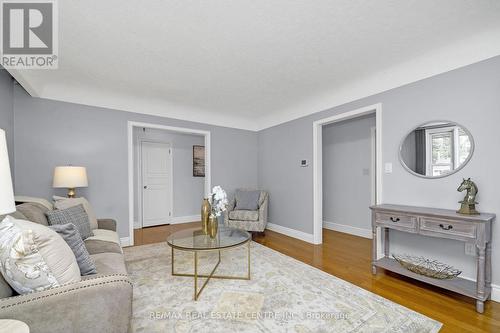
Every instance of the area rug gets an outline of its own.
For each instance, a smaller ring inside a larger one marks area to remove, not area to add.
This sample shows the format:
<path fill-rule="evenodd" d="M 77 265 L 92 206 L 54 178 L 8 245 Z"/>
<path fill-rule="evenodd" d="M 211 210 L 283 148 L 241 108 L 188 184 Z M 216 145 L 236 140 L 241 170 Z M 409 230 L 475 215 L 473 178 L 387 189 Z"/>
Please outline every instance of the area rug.
<path fill-rule="evenodd" d="M 193 300 L 193 279 L 189 277 L 172 277 L 171 272 L 172 257 L 170 249 L 166 243 L 161 243 L 128 248 L 124 249 L 127 265 L 134 286 L 132 332 L 211 332 L 288 332 L 300 333 L 313 332 L 416 332 L 423 333 L 440 331 L 441 323 L 406 308 L 308 265 L 252 241 L 251 246 L 251 280 L 233 280 L 211 279 L 197 301 Z M 246 248 L 242 247 L 222 252 L 222 260 L 217 273 L 229 275 L 245 275 L 247 265 Z M 193 254 L 176 250 L 175 265 L 177 272 L 193 273 Z M 199 257 L 200 273 L 208 273 L 216 262 L 216 253 L 206 253 Z"/>

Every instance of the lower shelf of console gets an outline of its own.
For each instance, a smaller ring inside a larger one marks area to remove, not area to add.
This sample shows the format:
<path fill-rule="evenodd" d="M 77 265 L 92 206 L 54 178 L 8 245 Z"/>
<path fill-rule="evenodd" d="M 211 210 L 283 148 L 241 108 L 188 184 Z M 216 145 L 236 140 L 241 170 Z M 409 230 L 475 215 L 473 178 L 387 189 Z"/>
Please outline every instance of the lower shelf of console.
<path fill-rule="evenodd" d="M 395 259 L 385 257 L 372 263 L 377 267 L 382 268 L 389 271 L 412 278 L 419 281 L 423 282 L 445 289 L 476 299 L 482 301 L 486 301 L 489 297 L 492 289 L 486 286 L 483 298 L 477 295 L 477 287 L 476 282 L 459 277 L 444 280 L 427 277 L 410 271 L 400 265 Z"/>

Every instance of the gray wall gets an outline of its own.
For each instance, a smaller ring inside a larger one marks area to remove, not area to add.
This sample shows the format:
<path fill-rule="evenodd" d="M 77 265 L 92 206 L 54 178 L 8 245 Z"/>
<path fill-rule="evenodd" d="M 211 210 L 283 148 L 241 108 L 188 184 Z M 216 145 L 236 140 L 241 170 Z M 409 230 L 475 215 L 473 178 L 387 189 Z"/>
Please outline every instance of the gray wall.
<path fill-rule="evenodd" d="M 323 126 L 322 134 L 323 148 L 323 221 L 367 230 L 371 230 L 370 210 L 372 187 L 371 175 L 372 163 L 372 151 L 371 128 L 375 126 L 375 115 L 371 115 L 363 117 Z"/>
<path fill-rule="evenodd" d="M 49 198 L 54 194 L 65 195 L 65 191 L 52 189 L 52 174 L 55 166 L 69 164 L 87 166 L 90 187 L 78 190 L 78 194 L 87 197 L 100 217 L 112 217 L 118 219 L 118 230 L 121 237 L 129 237 L 128 190 L 127 120 L 206 130 L 211 132 L 212 185 L 220 185 L 230 192 L 239 187 L 246 186 L 253 187 L 257 186 L 257 133 L 253 132 L 164 118 L 36 98 L 32 98 L 21 88 L 16 85 L 14 94 L 15 100 L 15 187 L 16 195 L 31 195 Z"/>
<path fill-rule="evenodd" d="M 173 217 L 178 217 L 199 215 L 201 203 L 204 196 L 204 177 L 193 177 L 193 145 L 204 145 L 204 136 L 188 134 L 183 134 L 165 130 L 151 129 L 134 128 L 134 159 L 135 163 L 134 182 L 136 191 L 135 202 L 134 221 L 138 222 L 135 226 L 140 227 L 141 220 L 140 219 L 141 203 L 140 196 L 141 190 L 139 182 L 141 178 L 140 167 L 140 143 L 143 139 L 170 144 L 172 151 L 173 177 Z"/>
<path fill-rule="evenodd" d="M 13 165 L 14 159 L 14 154 L 13 137 L 14 125 L 13 102 L 14 101 L 13 94 L 14 81 L 8 72 L 0 67 L 0 128 L 6 131 L 6 136 L 7 144 L 9 155 L 9 159 L 11 167 L 11 172 L 13 175 L 14 171 Z"/>
<path fill-rule="evenodd" d="M 301 168 L 298 161 L 303 158 L 312 159 L 312 122 L 316 120 L 376 103 L 382 103 L 383 113 L 382 119 L 383 131 L 382 145 L 383 161 L 393 163 L 393 173 L 383 175 L 383 202 L 388 203 L 415 205 L 456 209 L 463 195 L 455 191 L 463 177 L 471 177 L 479 185 L 478 210 L 500 214 L 498 187 L 500 180 L 498 148 L 500 144 L 500 132 L 497 127 L 500 122 L 500 56 L 491 59 L 411 84 L 264 130 L 259 133 L 259 183 L 270 192 L 270 222 L 309 233 L 313 232 L 313 167 Z M 415 126 L 430 120 L 449 120 L 458 122 L 470 130 L 475 139 L 476 149 L 470 163 L 456 174 L 442 179 L 424 179 L 411 175 L 398 162 L 398 151 L 401 140 Z M 460 242 L 438 240 L 400 234 L 395 234 L 391 251 L 423 254 L 455 265 L 464 271 L 463 276 L 473 277 L 474 267 L 472 257 L 464 257 L 464 247 Z M 500 233 L 494 230 L 493 249 L 493 258 L 500 258 Z M 500 261 L 493 259 L 493 282 L 500 285 Z"/>

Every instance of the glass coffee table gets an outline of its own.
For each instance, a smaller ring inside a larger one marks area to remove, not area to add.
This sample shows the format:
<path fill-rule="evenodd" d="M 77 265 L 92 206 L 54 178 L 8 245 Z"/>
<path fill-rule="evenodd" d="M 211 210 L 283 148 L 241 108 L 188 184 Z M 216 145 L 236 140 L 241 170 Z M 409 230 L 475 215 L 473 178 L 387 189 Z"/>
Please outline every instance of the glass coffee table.
<path fill-rule="evenodd" d="M 224 226 L 219 226 L 218 232 L 215 238 L 211 238 L 209 235 L 203 233 L 202 228 L 191 228 L 178 231 L 170 235 L 167 239 L 167 243 L 171 247 L 172 257 L 172 265 L 171 272 L 173 276 L 194 277 L 194 300 L 198 300 L 200 295 L 211 278 L 223 279 L 250 280 L 250 244 L 251 238 L 250 234 L 246 231 Z M 245 245 L 247 246 L 247 274 L 244 276 L 237 276 L 217 275 L 215 273 L 221 261 L 221 251 L 232 249 Z M 194 274 L 182 273 L 175 272 L 175 250 L 191 252 L 194 252 Z M 218 252 L 218 260 L 210 274 L 200 274 L 198 270 L 199 252 L 214 251 Z M 199 291 L 198 290 L 198 278 L 206 278 Z"/>

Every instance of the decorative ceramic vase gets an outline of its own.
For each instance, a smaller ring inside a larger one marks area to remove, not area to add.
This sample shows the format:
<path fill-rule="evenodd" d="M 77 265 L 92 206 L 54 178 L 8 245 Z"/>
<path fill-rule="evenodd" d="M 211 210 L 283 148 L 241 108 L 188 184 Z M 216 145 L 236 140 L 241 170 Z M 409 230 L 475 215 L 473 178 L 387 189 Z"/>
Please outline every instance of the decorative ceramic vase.
<path fill-rule="evenodd" d="M 218 228 L 218 221 L 217 216 L 211 214 L 208 220 L 208 234 L 211 238 L 215 238 L 217 234 Z"/>
<path fill-rule="evenodd" d="M 201 216 L 202 230 L 204 234 L 208 234 L 208 228 L 209 218 L 211 211 L 211 206 L 207 198 L 206 197 L 203 201 L 201 208 Z"/>

